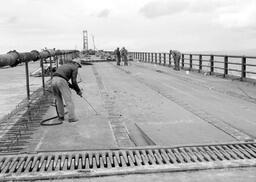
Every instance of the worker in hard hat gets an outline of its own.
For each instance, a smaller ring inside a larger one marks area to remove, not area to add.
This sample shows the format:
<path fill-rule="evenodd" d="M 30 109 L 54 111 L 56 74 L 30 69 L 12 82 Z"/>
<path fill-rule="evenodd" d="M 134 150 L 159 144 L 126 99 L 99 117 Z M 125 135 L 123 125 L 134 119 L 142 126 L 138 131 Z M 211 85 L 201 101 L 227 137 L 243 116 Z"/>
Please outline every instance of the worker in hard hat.
<path fill-rule="evenodd" d="M 58 116 L 60 121 L 64 121 L 64 108 L 63 99 L 64 99 L 68 113 L 68 121 L 70 122 L 74 122 L 78 121 L 78 119 L 75 114 L 75 110 L 73 101 L 71 95 L 71 90 L 70 88 L 74 89 L 78 95 L 82 97 L 82 93 L 79 87 L 77 82 L 78 68 L 82 67 L 79 59 L 76 58 L 71 61 L 67 62 L 64 64 L 58 67 L 58 68 L 55 73 L 54 71 L 52 82 L 53 93 L 55 97 L 56 101 Z M 71 80 L 71 83 L 69 83 L 69 80 Z"/>
<path fill-rule="evenodd" d="M 125 66 L 129 65 L 128 64 L 128 60 L 127 57 L 128 52 L 125 48 L 124 46 L 121 50 L 121 56 Z"/>
<path fill-rule="evenodd" d="M 179 71 L 180 69 L 180 63 L 181 53 L 179 51 L 175 50 L 170 50 L 170 55 L 172 55 L 174 62 L 174 70 L 175 70 Z"/>

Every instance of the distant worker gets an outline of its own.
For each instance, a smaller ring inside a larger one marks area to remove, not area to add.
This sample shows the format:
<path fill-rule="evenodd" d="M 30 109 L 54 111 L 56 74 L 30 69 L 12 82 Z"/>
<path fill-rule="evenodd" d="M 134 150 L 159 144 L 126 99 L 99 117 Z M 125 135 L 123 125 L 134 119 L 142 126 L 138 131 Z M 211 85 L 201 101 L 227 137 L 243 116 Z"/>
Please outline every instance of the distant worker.
<path fill-rule="evenodd" d="M 82 97 L 82 93 L 77 83 L 78 68 L 81 68 L 80 60 L 76 58 L 71 61 L 67 62 L 67 63 L 60 66 L 58 68 L 54 74 L 53 75 L 52 83 L 53 93 L 55 97 L 56 101 L 58 116 L 60 121 L 64 121 L 64 108 L 63 99 L 64 99 L 68 112 L 68 121 L 70 122 L 74 122 L 78 121 L 78 119 L 75 115 L 75 110 L 73 101 L 71 97 L 71 90 L 70 88 L 74 89 L 78 95 Z M 71 85 L 68 81 L 71 79 Z"/>
<path fill-rule="evenodd" d="M 180 69 L 180 63 L 181 53 L 179 51 L 175 50 L 170 50 L 170 56 L 171 54 L 174 60 L 174 70 L 175 70 L 179 71 Z"/>
<path fill-rule="evenodd" d="M 114 52 L 116 56 L 117 65 L 120 65 L 121 59 L 121 54 L 118 46 L 117 48 Z"/>
<path fill-rule="evenodd" d="M 121 50 L 121 56 L 125 66 L 128 66 L 128 57 L 127 59 L 128 52 L 125 48 L 124 46 Z"/>

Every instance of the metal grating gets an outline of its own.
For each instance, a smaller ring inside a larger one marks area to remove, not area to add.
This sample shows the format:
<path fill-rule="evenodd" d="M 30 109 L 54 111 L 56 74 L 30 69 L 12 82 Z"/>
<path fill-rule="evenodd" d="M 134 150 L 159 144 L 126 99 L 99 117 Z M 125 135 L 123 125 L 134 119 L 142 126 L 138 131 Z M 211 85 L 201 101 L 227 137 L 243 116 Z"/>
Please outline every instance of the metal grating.
<path fill-rule="evenodd" d="M 256 143 L 238 143 L 236 144 L 204 145 L 196 146 L 173 147 L 159 148 L 148 148 L 140 149 L 136 148 L 132 149 L 116 150 L 63 152 L 47 152 L 35 154 L 5 155 L 0 155 L 0 179 L 42 179 L 63 178 L 70 177 L 114 175 L 121 174 L 169 171 L 191 170 L 210 169 L 215 168 L 256 166 Z"/>
<path fill-rule="evenodd" d="M 9 114 L 3 118 L 0 122 L 0 153 L 12 153 L 25 151 L 27 146 L 27 142 L 38 142 L 32 140 L 31 136 L 38 127 L 40 127 L 40 122 L 44 113 L 48 110 L 53 101 L 52 93 L 51 95 L 48 91 L 44 93 L 43 88 L 40 88 L 34 91 L 29 102 L 25 99 Z M 46 89 L 49 89 L 50 84 L 46 84 Z M 44 90 L 47 91 L 49 90 Z"/>

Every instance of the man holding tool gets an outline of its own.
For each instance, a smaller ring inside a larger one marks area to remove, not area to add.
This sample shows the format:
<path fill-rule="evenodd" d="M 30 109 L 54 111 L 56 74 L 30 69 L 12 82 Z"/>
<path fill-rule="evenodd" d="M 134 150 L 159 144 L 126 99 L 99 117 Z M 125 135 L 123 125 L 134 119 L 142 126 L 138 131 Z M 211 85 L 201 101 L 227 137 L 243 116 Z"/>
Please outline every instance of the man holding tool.
<path fill-rule="evenodd" d="M 82 67 L 79 59 L 76 58 L 71 61 L 67 62 L 67 63 L 60 66 L 58 68 L 54 74 L 53 75 L 52 83 L 53 93 L 55 97 L 56 101 L 58 116 L 60 121 L 64 121 L 64 109 L 63 98 L 65 101 L 68 112 L 68 121 L 70 122 L 74 122 L 78 121 L 78 119 L 75 115 L 74 109 L 74 105 L 73 101 L 71 97 L 71 90 L 70 88 L 74 89 L 78 95 L 82 97 L 82 93 L 77 83 L 78 68 Z M 71 85 L 68 81 L 71 79 Z"/>

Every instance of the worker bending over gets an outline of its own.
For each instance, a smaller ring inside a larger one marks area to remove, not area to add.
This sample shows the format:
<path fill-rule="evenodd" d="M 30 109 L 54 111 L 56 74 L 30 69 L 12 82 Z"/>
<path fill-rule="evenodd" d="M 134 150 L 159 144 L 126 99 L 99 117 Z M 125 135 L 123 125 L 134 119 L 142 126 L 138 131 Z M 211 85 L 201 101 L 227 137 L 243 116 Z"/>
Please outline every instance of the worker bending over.
<path fill-rule="evenodd" d="M 175 70 L 179 71 L 180 69 L 180 63 L 181 53 L 178 51 L 174 50 L 170 50 L 170 56 L 171 54 L 174 60 L 174 70 Z"/>
<path fill-rule="evenodd" d="M 57 71 L 53 74 L 52 85 L 53 91 L 56 101 L 58 116 L 60 121 L 64 121 L 64 108 L 63 99 L 64 99 L 68 112 L 68 121 L 70 122 L 74 122 L 78 121 L 78 119 L 75 114 L 74 108 L 74 104 L 71 95 L 71 90 L 70 88 L 74 89 L 78 95 L 82 97 L 82 93 L 77 83 L 78 68 L 81 68 L 80 60 L 76 58 L 58 67 Z M 71 85 L 68 81 L 71 79 Z"/>

